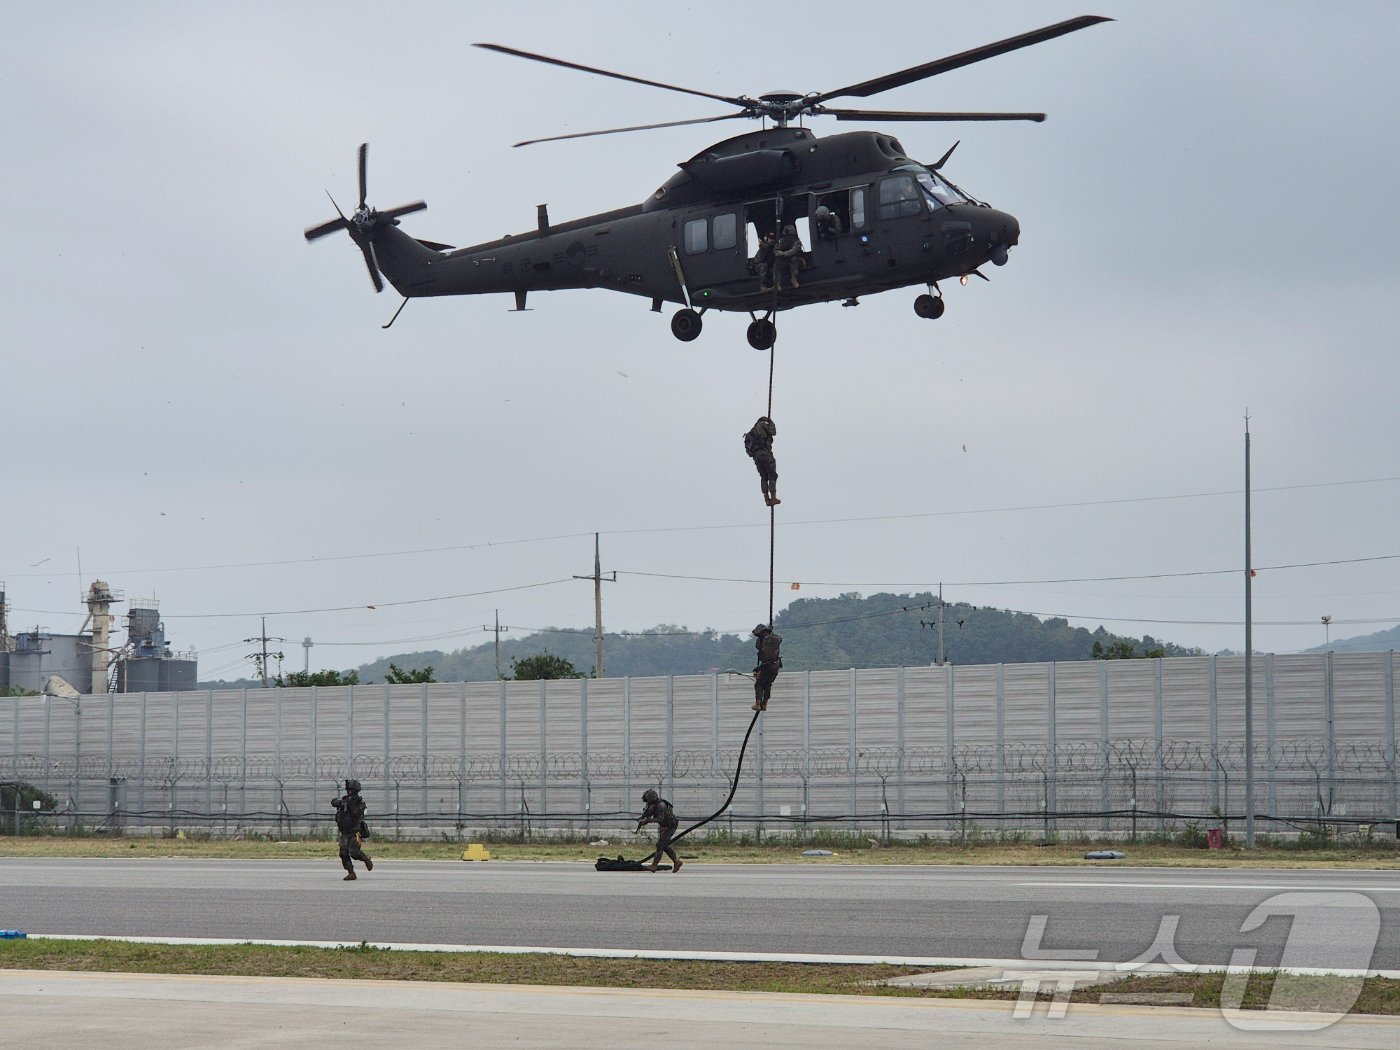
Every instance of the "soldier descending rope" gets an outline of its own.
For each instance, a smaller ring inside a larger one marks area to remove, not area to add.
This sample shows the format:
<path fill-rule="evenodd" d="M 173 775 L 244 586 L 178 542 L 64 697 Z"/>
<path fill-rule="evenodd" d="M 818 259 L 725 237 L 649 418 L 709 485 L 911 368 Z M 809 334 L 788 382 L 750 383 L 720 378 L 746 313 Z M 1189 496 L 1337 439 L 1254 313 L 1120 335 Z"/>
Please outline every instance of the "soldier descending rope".
<path fill-rule="evenodd" d="M 766 711 L 772 686 L 782 666 L 780 651 L 782 638 L 773 632 L 771 626 L 759 623 L 754 629 L 757 664 L 754 670 L 755 696 L 754 711 Z"/>
<path fill-rule="evenodd" d="M 778 476 L 775 459 L 772 449 L 776 431 L 776 427 L 772 419 L 766 415 L 758 418 L 755 424 L 744 436 L 744 445 L 746 453 L 753 459 L 761 481 L 761 488 L 766 504 L 771 507 L 777 505 L 781 502 L 776 495 L 776 484 Z"/>

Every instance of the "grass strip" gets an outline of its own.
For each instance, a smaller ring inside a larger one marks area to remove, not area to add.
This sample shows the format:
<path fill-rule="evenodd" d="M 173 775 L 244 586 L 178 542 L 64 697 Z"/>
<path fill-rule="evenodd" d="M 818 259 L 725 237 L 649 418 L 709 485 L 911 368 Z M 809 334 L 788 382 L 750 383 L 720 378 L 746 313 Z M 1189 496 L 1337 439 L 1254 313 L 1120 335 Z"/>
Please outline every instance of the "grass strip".
<path fill-rule="evenodd" d="M 838 845 L 830 857 L 803 858 L 803 846 L 792 842 L 758 845 L 700 841 L 683 846 L 682 859 L 714 863 L 798 863 L 820 865 L 874 864 L 878 865 L 1159 866 L 1211 868 L 1355 868 L 1400 870 L 1400 849 L 1389 844 L 1311 849 L 1263 847 L 1250 851 L 1238 849 L 1205 850 L 1165 844 L 1074 844 L 990 843 L 964 846 L 940 843 Z M 336 843 L 319 837 L 282 840 L 193 837 L 0 836 L 0 857 L 114 858 L 142 857 L 253 860 L 282 859 L 322 859 L 336 866 Z M 652 839 L 610 838 L 608 846 L 593 846 L 586 842 L 486 842 L 495 860 L 593 862 L 598 856 L 642 856 L 651 850 Z M 465 843 L 374 839 L 366 845 L 377 860 L 460 860 Z M 1084 853 L 1094 848 L 1116 848 L 1128 854 L 1123 861 L 1085 862 Z"/>
<path fill-rule="evenodd" d="M 898 966 L 580 958 L 560 955 L 401 951 L 363 945 L 338 949 L 255 945 L 164 945 L 116 941 L 0 940 L 0 968 L 154 974 L 158 973 L 635 988 L 875 995 L 895 997 L 1017 1000 L 1019 988 L 938 990 L 884 987 L 870 983 L 930 969 Z M 1219 1009 L 1226 975 L 1217 972 L 1141 976 L 1073 993 L 1073 1003 L 1133 1003 Z M 1273 997 L 1275 1007 L 1293 1010 L 1331 1010 L 1350 1000 L 1356 979 L 1260 973 L 1249 977 L 1242 1004 L 1245 1009 L 1264 1009 Z M 1400 1016 L 1400 979 L 1366 978 L 1349 1013 Z M 1049 1001 L 1053 996 L 1043 992 L 1037 999 Z"/>

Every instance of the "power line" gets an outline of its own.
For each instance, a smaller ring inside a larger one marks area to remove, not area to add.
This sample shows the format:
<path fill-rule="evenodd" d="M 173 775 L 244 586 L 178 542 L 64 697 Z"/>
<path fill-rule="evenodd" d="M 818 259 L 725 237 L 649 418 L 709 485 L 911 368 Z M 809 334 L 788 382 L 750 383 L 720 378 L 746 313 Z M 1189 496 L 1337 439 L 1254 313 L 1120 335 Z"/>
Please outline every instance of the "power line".
<path fill-rule="evenodd" d="M 1170 579 L 1238 574 L 1240 569 L 1226 569 L 1189 571 L 1185 572 L 1025 580 L 946 581 L 948 586 L 963 587 L 1013 586 L 1079 583 L 1120 582 L 1161 579 Z M 1400 559 L 1400 553 L 1375 556 L 1283 564 L 1256 567 L 1256 572 L 1332 566 Z M 707 582 L 751 584 L 767 582 L 759 579 L 688 575 L 626 570 L 617 570 L 622 575 Z M 838 582 L 804 580 L 800 582 L 809 586 L 850 587 L 885 587 L 905 589 L 932 589 L 937 584 L 921 583 Z"/>
<path fill-rule="evenodd" d="M 447 553 L 575 539 L 594 534 L 589 531 L 531 537 L 523 537 L 435 547 L 272 560 L 169 567 L 102 570 L 111 575 L 130 575 L 274 567 Z M 883 515 L 790 521 L 789 526 L 841 524 L 924 519 L 1139 504 L 1242 495 L 1242 488 L 1154 496 L 1130 497 Z M 658 534 L 764 528 L 766 523 L 745 522 L 740 523 L 605 530 L 598 533 L 613 536 Z M 1383 477 L 1254 488 L 1256 494 L 1400 482 L 1400 476 Z M 51 578 L 75 575 L 71 573 L 25 573 L 7 572 L 6 578 Z"/>

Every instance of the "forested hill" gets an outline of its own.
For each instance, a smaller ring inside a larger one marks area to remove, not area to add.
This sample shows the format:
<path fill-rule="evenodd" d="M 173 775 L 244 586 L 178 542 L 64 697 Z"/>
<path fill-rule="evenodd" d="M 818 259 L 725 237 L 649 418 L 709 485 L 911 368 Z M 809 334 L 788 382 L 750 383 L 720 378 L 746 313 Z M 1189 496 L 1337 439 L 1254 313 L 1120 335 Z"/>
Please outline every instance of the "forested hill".
<path fill-rule="evenodd" d="M 937 626 L 938 610 L 937 595 L 849 594 L 836 598 L 798 599 L 777 615 L 774 626 L 783 639 L 782 652 L 786 671 L 929 665 L 937 660 Z M 1119 655 L 1141 655 L 1161 649 L 1168 655 L 1184 655 L 1194 651 L 1147 637 L 1137 640 L 1071 626 L 1063 619 L 1042 620 L 1029 614 L 951 603 L 943 609 L 946 659 L 957 664 L 976 664 L 1087 660 L 1093 658 L 1095 642 Z M 754 662 L 754 644 L 750 636 L 662 625 L 647 632 L 604 635 L 605 672 L 608 677 L 702 674 L 724 669 L 751 670 Z M 493 645 L 489 641 L 473 648 L 399 654 L 357 668 L 360 682 L 382 681 L 391 663 L 405 670 L 431 666 L 436 681 L 492 681 L 496 676 Z M 502 675 L 511 676 L 510 661 L 546 652 L 569 660 L 581 673 L 590 674 L 596 662 L 592 629 L 585 627 L 542 632 L 523 637 L 501 636 L 500 655 Z"/>

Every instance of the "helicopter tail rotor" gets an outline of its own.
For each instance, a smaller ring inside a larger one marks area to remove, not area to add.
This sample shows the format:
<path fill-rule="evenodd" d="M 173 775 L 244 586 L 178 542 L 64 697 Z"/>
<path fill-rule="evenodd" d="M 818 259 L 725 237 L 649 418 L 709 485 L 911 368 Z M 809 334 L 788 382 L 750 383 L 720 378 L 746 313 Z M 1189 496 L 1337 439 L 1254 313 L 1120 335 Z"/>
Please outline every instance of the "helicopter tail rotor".
<path fill-rule="evenodd" d="M 358 181 L 359 197 L 357 207 L 350 217 L 346 217 L 332 196 L 330 201 L 337 212 L 338 218 L 304 230 L 304 237 L 309 242 L 345 229 L 360 250 L 377 293 L 382 291 L 384 286 L 374 249 L 374 237 L 378 231 L 388 226 L 397 225 L 400 216 L 423 210 L 428 206 L 421 200 L 382 211 L 367 206 L 367 144 L 361 144 L 358 153 Z"/>

